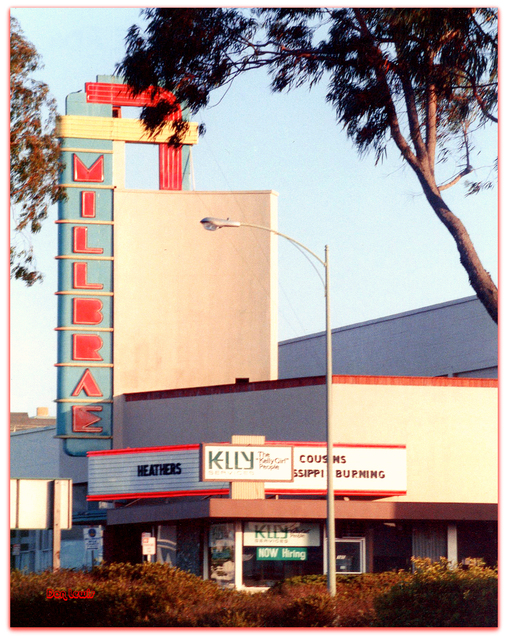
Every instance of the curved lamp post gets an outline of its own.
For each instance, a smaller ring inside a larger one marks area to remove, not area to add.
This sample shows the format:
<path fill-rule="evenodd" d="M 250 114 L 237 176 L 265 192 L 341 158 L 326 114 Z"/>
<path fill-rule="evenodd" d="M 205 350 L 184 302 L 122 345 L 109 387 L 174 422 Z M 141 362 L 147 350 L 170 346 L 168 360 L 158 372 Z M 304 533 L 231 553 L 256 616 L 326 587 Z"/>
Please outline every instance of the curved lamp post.
<path fill-rule="evenodd" d="M 212 217 L 207 217 L 200 221 L 206 230 L 213 231 L 227 227 L 250 227 L 264 230 L 282 237 L 288 240 L 313 256 L 325 268 L 325 280 L 324 284 L 326 317 L 326 425 L 327 447 L 327 536 L 328 540 L 327 555 L 327 580 L 328 590 L 331 596 L 335 596 L 336 590 L 335 543 L 335 521 L 333 475 L 333 442 L 332 419 L 332 350 L 330 312 L 329 259 L 328 245 L 325 246 L 325 256 L 324 260 L 304 245 L 296 240 L 271 228 L 254 224 Z"/>

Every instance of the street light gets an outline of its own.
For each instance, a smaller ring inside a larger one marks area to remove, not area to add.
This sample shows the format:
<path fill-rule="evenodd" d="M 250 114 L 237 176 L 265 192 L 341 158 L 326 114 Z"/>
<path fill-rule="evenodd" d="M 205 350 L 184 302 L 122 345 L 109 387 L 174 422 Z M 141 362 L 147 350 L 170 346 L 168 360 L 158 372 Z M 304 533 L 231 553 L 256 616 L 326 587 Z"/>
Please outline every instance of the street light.
<path fill-rule="evenodd" d="M 335 520 L 333 474 L 333 444 L 332 421 L 332 350 L 330 312 L 329 259 L 328 245 L 325 246 L 325 259 L 323 260 L 306 246 L 294 239 L 271 228 L 254 224 L 212 217 L 206 217 L 200 221 L 206 230 L 213 231 L 227 227 L 250 227 L 264 230 L 282 237 L 303 249 L 315 258 L 325 268 L 325 280 L 324 284 L 325 296 L 326 324 L 326 424 L 327 446 L 327 534 L 328 538 L 327 557 L 327 580 L 328 590 L 331 596 L 335 596 L 336 590 L 335 543 Z"/>

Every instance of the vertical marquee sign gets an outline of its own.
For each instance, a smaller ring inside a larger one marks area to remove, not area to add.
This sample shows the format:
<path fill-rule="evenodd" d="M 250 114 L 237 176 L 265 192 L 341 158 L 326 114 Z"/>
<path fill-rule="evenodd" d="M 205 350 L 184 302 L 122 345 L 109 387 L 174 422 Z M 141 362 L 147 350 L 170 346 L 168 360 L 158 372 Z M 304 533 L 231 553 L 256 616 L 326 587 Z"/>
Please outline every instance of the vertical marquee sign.
<path fill-rule="evenodd" d="M 88 451 L 111 449 L 113 430 L 113 378 L 114 214 L 114 141 L 159 143 L 159 184 L 161 190 L 181 190 L 183 182 L 182 159 L 197 139 L 196 127 L 192 124 L 182 146 L 174 149 L 165 143 L 169 135 L 167 130 L 149 139 L 139 120 L 121 119 L 121 106 L 141 106 L 152 103 L 148 93 L 133 97 L 127 86 L 114 77 L 103 77 L 101 81 L 86 84 L 85 91 L 67 96 L 66 116 L 58 119 L 58 134 L 61 140 L 64 169 L 60 180 L 67 193 L 67 200 L 59 204 L 58 287 L 57 437 L 63 438 L 65 453 L 75 456 L 85 456 Z M 181 116 L 179 108 L 171 119 Z M 175 100 L 167 91 L 165 96 Z"/>

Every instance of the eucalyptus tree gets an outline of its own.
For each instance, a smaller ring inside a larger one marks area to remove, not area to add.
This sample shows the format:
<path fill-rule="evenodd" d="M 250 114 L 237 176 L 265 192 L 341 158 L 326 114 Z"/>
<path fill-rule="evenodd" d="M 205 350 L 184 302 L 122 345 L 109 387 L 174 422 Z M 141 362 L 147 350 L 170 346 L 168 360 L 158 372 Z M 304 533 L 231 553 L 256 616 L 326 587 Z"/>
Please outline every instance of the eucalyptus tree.
<path fill-rule="evenodd" d="M 35 48 L 25 37 L 17 20 L 11 17 L 10 34 L 10 199 L 13 234 L 11 238 L 10 255 L 10 272 L 12 278 L 22 280 L 29 286 L 42 279 L 42 274 L 37 270 L 30 235 L 40 231 L 42 222 L 47 217 L 49 206 L 64 198 L 64 191 L 59 185 L 59 177 L 62 166 L 60 159 L 60 144 L 55 132 L 56 102 L 50 95 L 48 86 L 43 82 L 33 79 L 32 75 L 42 67 L 41 60 Z"/>
<path fill-rule="evenodd" d="M 126 39 L 126 54 L 118 69 L 135 93 L 150 89 L 155 99 L 163 88 L 172 92 L 177 101 L 195 112 L 207 106 L 214 91 L 227 89 L 239 75 L 264 66 L 270 75 L 273 92 L 289 91 L 299 86 L 327 82 L 327 99 L 335 110 L 337 118 L 360 153 L 373 151 L 377 162 L 386 155 L 388 144 L 395 144 L 403 159 L 415 173 L 430 207 L 452 236 L 472 287 L 492 318 L 497 322 L 497 286 L 482 264 L 464 224 L 445 202 L 442 193 L 474 170 L 471 161 L 471 131 L 497 119 L 497 11 L 489 8 L 397 9 L 374 8 L 240 9 L 158 9 L 144 9 L 146 27 L 131 26 Z M 157 131 L 176 106 L 161 94 L 157 104 L 143 109 L 141 116 L 148 130 Z M 454 167 L 453 176 L 438 177 L 439 161 L 455 149 L 461 149 L 461 164 Z M 471 194 L 489 185 L 478 180 L 468 186 Z M 185 123 L 181 123 L 172 141 L 177 144 Z"/>

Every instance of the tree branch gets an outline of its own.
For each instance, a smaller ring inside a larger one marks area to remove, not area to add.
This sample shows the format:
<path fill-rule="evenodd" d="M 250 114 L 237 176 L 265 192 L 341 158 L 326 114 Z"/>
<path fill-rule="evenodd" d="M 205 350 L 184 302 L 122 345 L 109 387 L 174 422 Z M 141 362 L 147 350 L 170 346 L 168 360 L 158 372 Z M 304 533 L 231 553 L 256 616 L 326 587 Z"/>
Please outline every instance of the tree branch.
<path fill-rule="evenodd" d="M 414 170 L 420 170 L 420 163 L 418 158 L 413 152 L 410 146 L 401 131 L 398 117 L 386 75 L 386 69 L 382 62 L 384 58 L 366 24 L 360 9 L 353 9 L 355 16 L 360 26 L 362 34 L 369 42 L 374 58 L 378 61 L 373 63 L 377 81 L 383 88 L 384 92 L 385 104 L 391 136 L 403 156 Z"/>
<path fill-rule="evenodd" d="M 468 166 L 454 178 L 452 179 L 448 182 L 442 185 L 438 186 L 439 191 L 443 191 L 453 186 L 459 182 L 463 177 L 467 175 L 473 171 L 473 169 L 468 163 Z"/>

